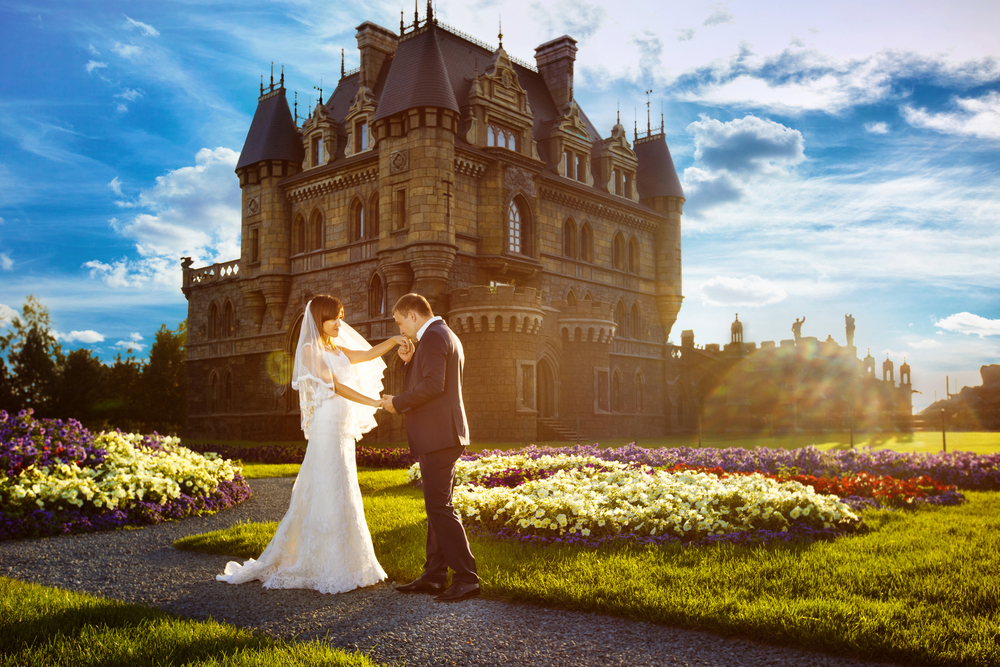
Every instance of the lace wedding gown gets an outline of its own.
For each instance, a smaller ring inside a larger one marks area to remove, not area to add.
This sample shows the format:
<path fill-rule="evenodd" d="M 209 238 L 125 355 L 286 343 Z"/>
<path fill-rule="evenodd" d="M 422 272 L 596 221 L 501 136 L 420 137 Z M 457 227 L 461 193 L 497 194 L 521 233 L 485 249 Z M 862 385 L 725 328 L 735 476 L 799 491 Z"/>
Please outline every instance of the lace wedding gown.
<path fill-rule="evenodd" d="M 387 576 L 376 559 L 371 538 L 365 519 L 355 460 L 355 441 L 360 435 L 352 425 L 348 400 L 327 390 L 319 397 L 311 418 L 307 450 L 293 489 L 289 507 L 273 538 L 257 560 L 248 560 L 242 565 L 235 561 L 229 562 L 217 580 L 235 584 L 258 580 L 267 588 L 313 589 L 323 593 L 340 593 L 375 584 Z M 350 361 L 340 352 L 323 352 L 325 359 L 341 381 L 350 375 Z"/>

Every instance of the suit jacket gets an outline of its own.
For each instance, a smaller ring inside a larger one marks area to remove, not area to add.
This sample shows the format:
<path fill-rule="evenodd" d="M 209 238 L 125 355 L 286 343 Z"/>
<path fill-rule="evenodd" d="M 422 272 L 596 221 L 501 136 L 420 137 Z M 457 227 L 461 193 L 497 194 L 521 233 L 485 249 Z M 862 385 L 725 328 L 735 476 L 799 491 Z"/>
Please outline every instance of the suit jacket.
<path fill-rule="evenodd" d="M 405 422 L 411 453 L 421 454 L 456 446 L 469 446 L 469 431 L 462 393 L 464 351 L 460 340 L 443 321 L 434 321 L 424 332 L 409 363 L 404 366 L 404 391 L 392 399 L 395 411 L 406 415 Z"/>

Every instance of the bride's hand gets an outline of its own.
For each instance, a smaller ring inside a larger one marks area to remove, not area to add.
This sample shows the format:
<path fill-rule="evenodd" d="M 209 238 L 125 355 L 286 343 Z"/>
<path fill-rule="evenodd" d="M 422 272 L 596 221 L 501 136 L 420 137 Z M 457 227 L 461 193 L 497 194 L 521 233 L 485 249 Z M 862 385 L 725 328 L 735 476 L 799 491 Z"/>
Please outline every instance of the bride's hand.
<path fill-rule="evenodd" d="M 397 335 L 390 338 L 394 343 L 399 346 L 405 346 L 408 340 L 405 336 L 401 335 Z"/>

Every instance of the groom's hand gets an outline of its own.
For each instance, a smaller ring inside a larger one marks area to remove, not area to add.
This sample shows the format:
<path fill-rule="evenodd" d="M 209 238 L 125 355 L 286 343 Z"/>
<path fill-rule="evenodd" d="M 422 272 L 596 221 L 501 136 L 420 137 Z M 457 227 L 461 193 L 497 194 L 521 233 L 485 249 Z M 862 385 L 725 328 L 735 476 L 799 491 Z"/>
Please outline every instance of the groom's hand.
<path fill-rule="evenodd" d="M 400 345 L 397 350 L 397 354 L 404 363 L 408 363 L 412 358 L 415 351 L 415 347 L 412 341 L 407 338 L 405 343 Z"/>
<path fill-rule="evenodd" d="M 381 400 L 380 406 L 389 413 L 396 414 L 396 411 L 394 407 L 392 402 L 393 396 L 391 395 L 383 394 Z"/>

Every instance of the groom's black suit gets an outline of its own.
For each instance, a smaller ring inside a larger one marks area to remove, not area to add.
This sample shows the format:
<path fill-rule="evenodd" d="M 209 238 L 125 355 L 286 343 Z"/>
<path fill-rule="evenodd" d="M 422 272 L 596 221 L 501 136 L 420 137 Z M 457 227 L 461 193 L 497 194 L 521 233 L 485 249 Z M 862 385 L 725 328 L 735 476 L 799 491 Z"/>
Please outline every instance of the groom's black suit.
<path fill-rule="evenodd" d="M 449 566 L 454 571 L 453 582 L 478 583 L 475 563 L 460 518 L 452 504 L 456 464 L 469 442 L 469 432 L 462 394 L 464 353 L 460 340 L 443 321 L 434 321 L 427 326 L 409 363 L 404 366 L 404 391 L 392 399 L 394 409 L 404 415 L 409 445 L 412 452 L 418 455 L 428 522 L 427 554 L 422 579 L 445 583 Z"/>

